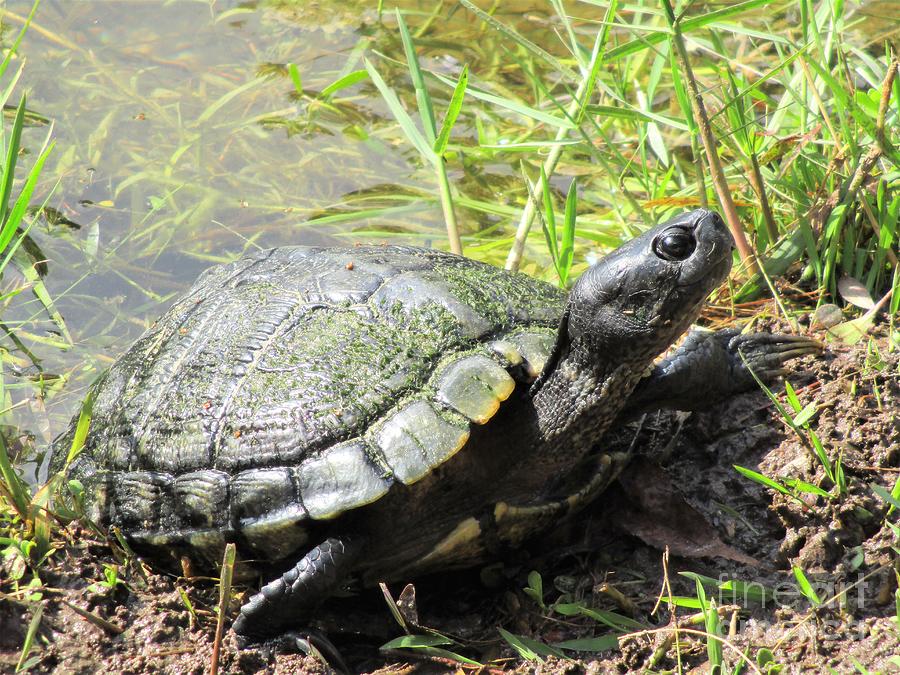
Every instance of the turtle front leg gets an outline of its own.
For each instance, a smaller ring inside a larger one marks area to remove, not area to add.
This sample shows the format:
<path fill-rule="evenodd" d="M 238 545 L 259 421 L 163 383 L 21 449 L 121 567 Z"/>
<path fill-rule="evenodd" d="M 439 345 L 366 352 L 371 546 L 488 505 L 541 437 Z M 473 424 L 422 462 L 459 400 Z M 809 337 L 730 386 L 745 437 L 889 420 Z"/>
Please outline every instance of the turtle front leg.
<path fill-rule="evenodd" d="M 662 408 L 681 410 L 704 410 L 734 394 L 752 390 L 756 385 L 748 367 L 765 383 L 785 374 L 785 363 L 794 358 L 823 351 L 822 343 L 807 337 L 763 332 L 743 335 L 736 328 L 713 332 L 692 330 L 675 352 L 655 366 L 648 376 L 641 380 L 628 400 L 622 415 L 627 417 Z"/>
<path fill-rule="evenodd" d="M 296 624 L 309 618 L 316 607 L 337 591 L 348 575 L 363 548 L 363 539 L 346 537 L 338 538 L 330 537 L 307 553 L 296 565 L 281 576 L 262 587 L 241 609 L 240 615 L 233 624 L 233 630 L 244 641 L 252 641 L 274 637 L 286 631 L 296 630 Z"/>

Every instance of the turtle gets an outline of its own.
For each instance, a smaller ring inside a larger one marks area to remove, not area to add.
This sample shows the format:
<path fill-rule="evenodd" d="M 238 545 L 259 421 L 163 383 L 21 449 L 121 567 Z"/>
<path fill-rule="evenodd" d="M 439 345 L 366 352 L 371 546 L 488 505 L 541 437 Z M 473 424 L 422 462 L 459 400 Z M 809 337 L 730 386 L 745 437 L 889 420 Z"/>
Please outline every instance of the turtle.
<path fill-rule="evenodd" d="M 586 269 L 568 293 L 548 283 L 443 251 L 406 246 L 317 247 L 283 246 L 211 268 L 94 383 L 92 423 L 79 455 L 67 462 L 76 422 L 55 442 L 50 466 L 83 484 L 87 516 L 101 526 L 117 526 L 137 552 L 158 565 L 177 567 L 186 555 L 195 569 L 215 569 L 228 542 L 234 543 L 244 575 L 267 575 L 268 582 L 243 605 L 232 629 L 244 640 L 265 640 L 313 620 L 317 606 L 347 584 L 411 579 L 426 573 L 473 566 L 494 557 L 577 512 L 603 491 L 630 459 L 627 451 L 605 451 L 602 441 L 612 424 L 660 406 L 694 408 L 754 384 L 746 363 L 767 380 L 781 373 L 788 359 L 818 350 L 818 342 L 800 336 L 694 331 L 667 358 L 658 359 L 697 318 L 708 295 L 726 278 L 732 263 L 733 240 L 718 213 L 703 209 L 681 215 L 636 237 Z"/>

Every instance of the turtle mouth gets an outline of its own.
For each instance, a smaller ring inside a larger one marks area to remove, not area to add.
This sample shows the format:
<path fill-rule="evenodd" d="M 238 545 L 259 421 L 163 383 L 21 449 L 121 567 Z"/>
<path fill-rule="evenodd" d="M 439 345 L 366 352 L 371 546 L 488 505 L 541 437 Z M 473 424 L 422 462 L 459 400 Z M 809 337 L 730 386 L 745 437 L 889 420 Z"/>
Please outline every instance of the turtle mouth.
<path fill-rule="evenodd" d="M 727 251 L 721 255 L 718 259 L 710 265 L 706 274 L 699 278 L 689 282 L 678 284 L 676 287 L 682 290 L 691 290 L 703 285 L 709 285 L 709 293 L 726 278 L 731 267 L 731 262 L 730 258 L 731 252 Z M 714 283 L 709 283 L 714 279 Z"/>
<path fill-rule="evenodd" d="M 670 292 L 668 300 L 674 306 L 680 306 L 679 315 L 683 317 L 689 315 L 693 316 L 694 320 L 699 313 L 709 294 L 725 280 L 731 268 L 731 261 L 730 250 L 721 255 L 712 263 L 707 265 L 707 270 L 705 274 L 687 283 L 675 285 Z"/>

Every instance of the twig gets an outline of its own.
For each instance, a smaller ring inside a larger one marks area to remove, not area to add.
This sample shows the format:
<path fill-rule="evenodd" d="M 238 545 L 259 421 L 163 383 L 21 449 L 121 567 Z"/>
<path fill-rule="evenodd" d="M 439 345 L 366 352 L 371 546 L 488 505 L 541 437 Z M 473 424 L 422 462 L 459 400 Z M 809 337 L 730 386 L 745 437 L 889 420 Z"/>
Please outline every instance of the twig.
<path fill-rule="evenodd" d="M 829 116 L 827 107 L 824 103 L 815 85 L 815 80 L 809 68 L 804 55 L 799 56 L 799 62 L 803 70 L 805 78 L 821 115 L 837 148 L 837 156 L 842 155 L 843 150 L 839 148 L 839 137 Z"/>
<path fill-rule="evenodd" d="M 697 184 L 698 193 L 701 208 L 708 208 L 709 206 L 702 156 L 701 152 L 698 146 L 697 139 L 695 134 L 691 134 L 691 147 L 695 177 Z"/>
<path fill-rule="evenodd" d="M 739 658 L 752 670 L 759 675 L 763 675 L 762 671 L 757 667 L 755 663 L 746 656 L 743 651 L 726 638 L 705 631 L 675 626 L 667 626 L 656 629 L 649 629 L 627 634 L 620 636 L 619 640 L 636 638 L 654 635 L 671 633 L 676 630 L 686 634 L 702 637 L 715 640 L 719 642 L 724 646 L 736 653 Z"/>
<path fill-rule="evenodd" d="M 676 646 L 676 659 L 678 666 L 678 672 L 682 672 L 681 654 L 679 646 L 679 623 L 677 615 L 677 606 L 672 599 L 673 595 L 668 572 L 669 550 L 667 545 L 662 554 L 663 578 L 663 584 L 660 595 L 651 613 L 656 612 L 664 597 L 668 599 L 671 632 L 665 635 L 663 641 L 653 652 L 647 662 L 646 668 L 655 668 L 674 642 Z"/>
<path fill-rule="evenodd" d="M 84 619 L 96 626 L 114 635 L 119 635 L 123 633 L 125 629 L 104 619 L 96 614 L 82 608 L 64 599 L 60 599 L 62 603 Z"/>
<path fill-rule="evenodd" d="M 224 624 L 229 605 L 235 560 L 236 550 L 234 543 L 228 543 L 225 548 L 220 581 L 220 593 L 216 631 L 212 650 L 210 666 L 210 675 L 217 675 L 218 671 L 219 656 L 224 630 Z"/>
<path fill-rule="evenodd" d="M 750 154 L 751 170 L 749 177 L 752 186 L 760 200 L 760 208 L 762 212 L 764 224 L 769 241 L 769 246 L 774 245 L 778 238 L 778 232 L 768 198 L 757 154 L 755 150 L 751 150 Z"/>
<path fill-rule="evenodd" d="M 717 145 L 712 133 L 709 119 L 692 70 L 690 66 L 679 20 L 675 15 L 671 0 L 663 0 L 663 6 L 672 30 L 672 42 L 674 46 L 677 60 L 684 73 L 693 111 L 706 152 L 711 177 L 728 225 L 747 273 L 757 272 L 759 268 L 752 250 L 746 238 L 737 213 L 717 151 Z"/>
<path fill-rule="evenodd" d="M 849 184 L 843 202 L 847 205 L 853 200 L 879 158 L 884 154 L 890 154 L 892 146 L 885 133 L 885 119 L 893 85 L 900 62 L 893 60 L 882 83 L 879 110 L 876 118 L 875 131 L 876 143 L 866 154 L 860 162 Z"/>

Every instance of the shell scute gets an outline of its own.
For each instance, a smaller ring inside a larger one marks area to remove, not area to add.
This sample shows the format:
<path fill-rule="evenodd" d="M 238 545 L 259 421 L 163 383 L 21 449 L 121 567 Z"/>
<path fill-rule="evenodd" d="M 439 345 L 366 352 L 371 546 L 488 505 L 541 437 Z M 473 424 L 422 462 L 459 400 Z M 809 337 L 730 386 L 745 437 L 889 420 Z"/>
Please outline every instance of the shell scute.
<path fill-rule="evenodd" d="M 141 529 L 147 529 L 171 517 L 173 477 L 167 473 L 148 471 L 137 471 L 135 472 L 124 472 L 114 477 L 114 488 L 113 505 L 119 520 L 123 526 Z"/>
<path fill-rule="evenodd" d="M 235 526 L 243 528 L 252 522 L 267 514 L 284 508 L 298 502 L 297 493 L 295 488 L 291 471 L 284 467 L 253 469 L 241 472 L 232 478 L 230 487 L 232 516 Z"/>
<path fill-rule="evenodd" d="M 378 448 L 388 468 L 398 480 L 407 485 L 415 483 L 437 466 L 453 456 L 465 443 L 469 435 L 468 425 L 460 423 L 455 424 L 443 419 L 428 401 L 416 400 L 404 406 L 371 431 L 369 436 L 373 445 Z"/>
<path fill-rule="evenodd" d="M 305 460 L 296 471 L 300 493 L 310 517 L 319 520 L 330 519 L 347 510 L 371 503 L 385 494 L 390 487 L 391 481 L 383 476 L 370 457 L 361 441 L 352 441 L 334 446 L 317 457 Z"/>
<path fill-rule="evenodd" d="M 524 331 L 510 335 L 508 339 L 516 348 L 524 359 L 523 366 L 529 378 L 534 379 L 540 375 L 544 368 L 553 348 L 555 337 L 547 332 L 534 332 Z"/>
<path fill-rule="evenodd" d="M 229 501 L 229 477 L 225 472 L 214 470 L 202 470 L 178 476 L 174 482 L 174 492 L 176 503 L 176 509 L 181 520 L 189 527 L 211 527 L 222 524 L 225 520 L 223 514 L 227 513 Z"/>
<path fill-rule="evenodd" d="M 482 355 L 470 355 L 455 361 L 448 365 L 437 379 L 437 400 L 446 404 L 477 424 L 485 424 L 497 411 L 501 403 L 507 399 L 515 388 L 516 383 L 506 370 L 491 359 Z"/>

